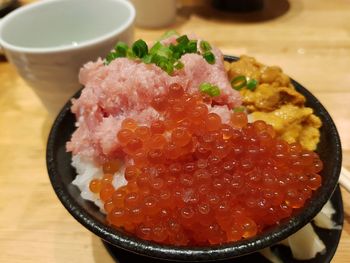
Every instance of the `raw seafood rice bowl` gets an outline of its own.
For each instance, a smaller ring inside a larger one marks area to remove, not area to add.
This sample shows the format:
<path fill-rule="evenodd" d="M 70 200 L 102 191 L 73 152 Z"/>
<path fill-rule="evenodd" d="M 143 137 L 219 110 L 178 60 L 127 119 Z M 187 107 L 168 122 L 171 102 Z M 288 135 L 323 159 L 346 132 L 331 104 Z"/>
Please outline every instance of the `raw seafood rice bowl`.
<path fill-rule="evenodd" d="M 84 87 L 78 99 L 73 99 L 71 109 L 76 117 L 76 129 L 66 145 L 66 150 L 72 153 L 72 164 L 78 174 L 72 183 L 80 189 L 82 198 L 94 202 L 105 216 L 109 225 L 141 239 L 165 245 L 180 246 L 207 246 L 225 244 L 253 238 L 290 217 L 302 208 L 322 184 L 322 178 L 319 174 L 323 168 L 323 164 L 315 150 L 319 138 L 318 130 L 322 123 L 317 116 L 313 115 L 312 109 L 304 107 L 304 102 L 291 106 L 284 105 L 285 101 L 276 104 L 283 109 L 297 107 L 306 112 L 300 125 L 305 124 L 304 119 L 310 118 L 314 121 L 307 124 L 305 130 L 312 130 L 313 145 L 306 145 L 299 135 L 287 136 L 276 128 L 276 118 L 270 121 L 255 110 L 244 94 L 244 90 L 257 93 L 267 85 L 262 77 L 231 70 L 224 62 L 221 51 L 206 41 L 193 37 L 174 35 L 155 43 L 150 47 L 142 40 L 138 40 L 131 47 L 119 42 L 106 59 L 87 63 L 80 71 L 79 78 Z"/>

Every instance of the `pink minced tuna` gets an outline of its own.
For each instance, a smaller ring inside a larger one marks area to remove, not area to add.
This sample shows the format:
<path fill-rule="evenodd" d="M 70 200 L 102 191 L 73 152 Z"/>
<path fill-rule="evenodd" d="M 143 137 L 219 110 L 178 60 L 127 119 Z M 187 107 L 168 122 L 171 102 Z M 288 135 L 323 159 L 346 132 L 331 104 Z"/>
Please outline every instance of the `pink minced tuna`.
<path fill-rule="evenodd" d="M 241 98 L 238 92 L 232 89 L 224 69 L 222 53 L 217 49 L 213 49 L 217 61 L 213 66 L 206 62 L 200 54 L 184 54 L 181 59 L 184 65 L 183 69 L 177 71 L 171 76 L 155 65 L 143 63 L 125 58 L 119 58 L 111 62 L 107 67 L 101 59 L 86 64 L 80 71 L 79 78 L 81 83 L 85 86 L 79 98 L 73 101 L 72 112 L 77 116 L 77 128 L 72 136 L 71 141 L 67 143 L 67 150 L 84 157 L 95 160 L 99 160 L 112 155 L 118 155 L 119 145 L 116 135 L 120 129 L 122 121 L 127 117 L 133 118 L 141 124 L 149 125 L 152 121 L 163 117 L 149 105 L 155 96 L 165 94 L 169 85 L 173 83 L 180 83 L 188 93 L 197 93 L 200 83 L 207 82 L 220 87 L 221 95 L 213 98 L 216 105 L 210 110 L 219 114 L 225 122 L 231 108 L 241 105 Z"/>

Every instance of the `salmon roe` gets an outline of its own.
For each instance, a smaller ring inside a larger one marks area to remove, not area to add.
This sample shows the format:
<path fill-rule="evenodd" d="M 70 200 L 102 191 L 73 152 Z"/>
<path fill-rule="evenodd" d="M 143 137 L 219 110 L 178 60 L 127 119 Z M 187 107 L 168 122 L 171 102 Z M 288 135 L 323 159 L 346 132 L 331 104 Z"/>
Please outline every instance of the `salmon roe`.
<path fill-rule="evenodd" d="M 293 214 L 293 210 L 303 206 L 314 190 L 320 187 L 322 179 L 318 173 L 322 170 L 322 163 L 317 154 L 303 149 L 299 144 L 290 144 L 278 138 L 271 126 L 262 121 L 248 123 L 247 116 L 243 113 L 232 113 L 229 123 L 223 123 L 219 115 L 209 112 L 207 104 L 210 99 L 199 94 L 192 95 L 185 93 L 182 87 L 177 84 L 170 87 L 167 96 L 155 98 L 151 105 L 164 116 L 166 121 L 159 120 L 152 122 L 150 126 L 138 125 L 133 119 L 126 119 L 117 135 L 128 160 L 133 160 L 126 166 L 124 174 L 128 184 L 118 189 L 114 189 L 111 183 L 111 173 L 120 169 L 120 161 L 111 161 L 103 166 L 105 176 L 99 180 L 92 180 L 90 184 L 91 191 L 99 195 L 104 203 L 108 223 L 116 227 L 121 227 L 140 238 L 164 244 L 181 245 L 202 245 L 219 244 L 252 237 Z"/>

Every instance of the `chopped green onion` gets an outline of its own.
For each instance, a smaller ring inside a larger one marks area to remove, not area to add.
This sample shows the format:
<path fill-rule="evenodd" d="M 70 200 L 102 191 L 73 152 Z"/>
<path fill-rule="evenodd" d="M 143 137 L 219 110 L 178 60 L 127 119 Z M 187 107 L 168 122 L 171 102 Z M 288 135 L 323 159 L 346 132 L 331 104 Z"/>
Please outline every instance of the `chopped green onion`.
<path fill-rule="evenodd" d="M 233 110 L 233 112 L 245 112 L 245 110 L 246 110 L 244 106 L 239 106 L 241 107 L 235 107 Z"/>
<path fill-rule="evenodd" d="M 219 96 L 221 92 L 220 91 L 219 87 L 215 86 L 213 86 L 213 89 L 211 91 L 211 96 L 214 97 Z"/>
<path fill-rule="evenodd" d="M 209 64 L 214 64 L 215 62 L 215 57 L 213 53 L 209 51 L 205 51 L 207 52 L 204 52 L 203 57 Z"/>
<path fill-rule="evenodd" d="M 136 59 L 137 57 L 131 48 L 129 48 L 126 53 L 126 57 L 130 59 Z"/>
<path fill-rule="evenodd" d="M 152 62 L 152 55 L 148 54 L 146 55 L 142 58 L 142 61 L 146 64 L 151 64 Z"/>
<path fill-rule="evenodd" d="M 166 57 L 155 54 L 152 57 L 152 63 L 156 64 L 159 67 L 165 71 L 169 74 L 173 73 L 174 67 L 172 63 Z"/>
<path fill-rule="evenodd" d="M 151 62 L 155 64 L 157 64 L 159 61 L 164 60 L 168 60 L 164 57 L 160 56 L 156 54 L 152 54 L 154 55 L 151 55 Z"/>
<path fill-rule="evenodd" d="M 197 51 L 197 40 L 190 40 L 190 41 L 187 45 L 186 49 L 185 50 L 186 53 L 196 53 Z"/>
<path fill-rule="evenodd" d="M 152 48 L 150 49 L 149 53 L 153 55 L 154 54 L 156 54 L 168 58 L 172 57 L 173 52 L 172 51 L 170 48 L 160 43 L 161 42 L 156 42 Z"/>
<path fill-rule="evenodd" d="M 258 81 L 255 79 L 252 79 L 248 80 L 246 85 L 247 89 L 252 90 L 250 91 L 254 91 L 258 84 Z"/>
<path fill-rule="evenodd" d="M 182 44 L 187 45 L 190 41 L 187 36 L 188 35 L 183 35 L 176 39 L 176 41 L 180 44 Z"/>
<path fill-rule="evenodd" d="M 210 51 L 212 48 L 210 44 L 206 41 L 202 40 L 200 43 L 200 47 L 203 52 Z"/>
<path fill-rule="evenodd" d="M 219 96 L 220 94 L 220 90 L 218 86 L 213 85 L 209 83 L 202 83 L 199 87 L 200 91 L 212 97 Z"/>
<path fill-rule="evenodd" d="M 187 49 L 189 45 L 190 41 L 187 36 L 188 35 L 183 35 L 176 39 L 178 44 L 177 43 L 176 49 L 176 53 L 178 53 L 179 58 L 188 51 L 187 50 Z"/>
<path fill-rule="evenodd" d="M 178 45 L 171 44 L 170 43 L 169 48 L 173 53 L 173 58 L 176 59 L 180 59 L 183 54 L 183 51 L 179 49 Z"/>
<path fill-rule="evenodd" d="M 114 48 L 114 50 L 109 53 L 106 57 L 105 64 L 106 65 L 111 64 L 109 63 L 117 58 L 121 57 L 125 57 L 127 56 L 127 52 L 129 48 L 127 44 L 123 42 L 118 42 Z"/>
<path fill-rule="evenodd" d="M 168 61 L 164 60 L 162 60 L 158 62 L 157 65 L 158 66 L 170 75 L 171 74 L 172 74 L 174 70 L 174 66 Z"/>
<path fill-rule="evenodd" d="M 181 43 L 177 45 L 176 50 L 174 53 L 177 53 L 178 58 L 179 58 L 184 54 L 186 53 L 186 50 L 188 43 L 187 44 L 183 44 Z"/>
<path fill-rule="evenodd" d="M 174 52 L 178 51 L 177 50 L 177 46 L 171 43 L 169 46 L 169 49 Z"/>
<path fill-rule="evenodd" d="M 205 93 L 209 95 L 211 94 L 212 85 L 209 83 L 202 83 L 201 85 L 200 83 L 199 90 L 203 93 Z"/>
<path fill-rule="evenodd" d="M 159 41 L 166 39 L 174 35 L 179 36 L 179 33 L 177 31 L 173 30 L 168 30 L 170 31 L 166 31 L 159 39 Z"/>
<path fill-rule="evenodd" d="M 158 40 L 152 47 L 149 51 L 149 53 L 154 54 L 156 54 L 158 51 L 162 46 L 162 45 Z"/>
<path fill-rule="evenodd" d="M 158 40 L 149 50 L 146 42 L 141 39 L 135 41 L 131 48 L 125 42 L 118 42 L 115 47 L 106 57 L 104 64 L 107 65 L 117 58 L 122 57 L 139 60 L 147 64 L 155 64 L 171 75 L 175 69 L 180 70 L 185 66 L 180 60 L 181 56 L 187 53 L 194 53 L 201 54 L 206 61 L 210 64 L 215 64 L 215 56 L 210 50 L 212 49 L 210 45 L 207 41 L 200 41 L 200 50 L 198 50 L 198 40 L 190 40 L 187 35 L 183 35 L 176 38 L 177 43 L 168 45 L 163 44 Z M 167 31 L 162 37 L 163 40 L 173 35 L 178 35 L 178 33 L 174 31 Z M 220 90 L 213 88 L 212 91 L 212 96 L 218 96 L 215 94 L 220 94 Z"/>
<path fill-rule="evenodd" d="M 111 53 L 107 54 L 104 64 L 107 65 L 111 63 L 111 61 L 112 61 L 117 58 L 117 54 L 114 52 L 109 52 Z"/>
<path fill-rule="evenodd" d="M 127 56 L 126 55 L 127 50 L 129 49 L 128 45 L 124 42 L 118 42 L 115 47 L 116 48 L 114 48 L 117 54 L 123 57 Z"/>
<path fill-rule="evenodd" d="M 232 88 L 236 90 L 240 90 L 244 87 L 246 86 L 247 82 L 246 77 L 242 75 L 238 76 L 231 80 L 231 84 Z"/>
<path fill-rule="evenodd" d="M 145 41 L 141 39 L 138 39 L 132 46 L 132 50 L 135 55 L 140 58 L 144 57 L 147 53 L 148 55 L 148 47 Z"/>
<path fill-rule="evenodd" d="M 181 69 L 185 66 L 184 65 L 181 61 L 177 61 L 176 63 L 175 61 L 174 67 L 177 69 Z"/>

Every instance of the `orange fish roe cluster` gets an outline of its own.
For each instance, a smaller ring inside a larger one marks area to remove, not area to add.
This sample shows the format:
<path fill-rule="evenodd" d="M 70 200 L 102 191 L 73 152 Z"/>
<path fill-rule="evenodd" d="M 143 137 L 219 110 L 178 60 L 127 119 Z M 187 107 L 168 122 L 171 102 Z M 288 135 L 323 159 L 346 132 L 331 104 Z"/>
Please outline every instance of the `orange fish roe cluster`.
<path fill-rule="evenodd" d="M 289 144 L 277 138 L 272 127 L 261 120 L 248 124 L 246 113 L 232 113 L 230 124 L 224 124 L 216 113 L 208 113 L 208 106 L 211 102 L 208 96 L 185 94 L 181 86 L 175 84 L 170 86 L 167 97 L 155 97 L 151 105 L 165 116 L 165 121 L 159 120 L 153 122 L 149 127 L 138 125 L 133 119 L 125 119 L 117 136 L 129 160 L 133 160 L 133 164 L 126 167 L 124 175 L 128 183 L 115 191 L 111 183 L 111 174 L 118 169 L 118 164 L 104 164 L 104 179 L 90 181 L 90 191 L 99 194 L 104 204 L 108 222 L 115 227 L 121 227 L 143 239 L 165 244 L 182 245 L 197 245 L 220 244 L 254 236 L 268 227 L 291 215 L 294 209 L 302 207 L 306 201 L 321 184 L 321 176 L 317 174 L 322 170 L 322 163 L 316 153 L 303 150 L 299 144 Z"/>

